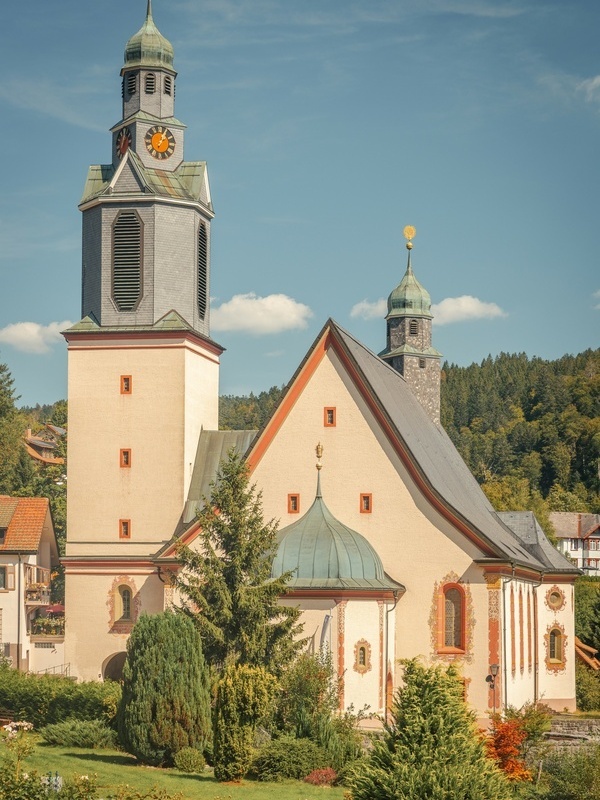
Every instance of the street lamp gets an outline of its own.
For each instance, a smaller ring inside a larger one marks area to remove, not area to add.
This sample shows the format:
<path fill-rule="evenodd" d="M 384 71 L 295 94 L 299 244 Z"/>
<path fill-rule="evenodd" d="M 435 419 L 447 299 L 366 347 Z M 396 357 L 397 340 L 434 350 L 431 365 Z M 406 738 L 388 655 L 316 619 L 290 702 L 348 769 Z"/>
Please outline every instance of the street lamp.
<path fill-rule="evenodd" d="M 489 666 L 489 673 L 485 679 L 493 693 L 493 713 L 496 714 L 496 679 L 498 675 L 500 668 L 498 664 L 493 664 Z"/>

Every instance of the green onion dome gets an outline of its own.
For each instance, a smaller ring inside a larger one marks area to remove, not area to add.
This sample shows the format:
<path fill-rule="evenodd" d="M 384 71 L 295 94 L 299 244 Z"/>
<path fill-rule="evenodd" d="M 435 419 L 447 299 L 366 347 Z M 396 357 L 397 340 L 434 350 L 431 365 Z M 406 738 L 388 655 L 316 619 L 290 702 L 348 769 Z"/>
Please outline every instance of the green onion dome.
<path fill-rule="evenodd" d="M 141 28 L 127 43 L 124 56 L 124 69 L 144 67 L 153 68 L 165 68 L 173 71 L 174 49 L 170 42 L 160 33 L 153 20 L 151 0 L 148 0 L 146 20 Z"/>

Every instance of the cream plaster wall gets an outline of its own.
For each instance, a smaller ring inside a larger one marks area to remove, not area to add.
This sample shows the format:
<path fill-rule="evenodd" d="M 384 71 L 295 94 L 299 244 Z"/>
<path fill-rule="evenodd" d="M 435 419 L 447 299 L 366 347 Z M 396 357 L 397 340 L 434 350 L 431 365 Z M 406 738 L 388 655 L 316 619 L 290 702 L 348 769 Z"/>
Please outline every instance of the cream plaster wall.
<path fill-rule="evenodd" d="M 576 705 L 574 694 L 575 679 L 574 622 L 574 585 L 548 580 L 537 589 L 539 622 L 538 629 L 539 671 L 539 698 L 557 711 L 574 710 Z M 548 646 L 546 636 L 554 625 L 564 629 L 565 639 L 564 667 L 558 670 L 553 670 L 547 666 Z M 548 592 L 556 586 L 564 595 L 565 601 L 563 609 L 554 609 L 549 606 L 547 600 Z"/>
<path fill-rule="evenodd" d="M 117 572 L 82 566 L 67 573 L 65 603 L 66 607 L 65 658 L 71 665 L 71 674 L 82 680 L 96 680 L 101 678 L 102 665 L 111 655 L 125 650 L 129 633 L 124 629 L 118 632 L 111 630 L 111 597 L 117 584 L 126 583 L 134 588 L 132 606 L 135 610 L 134 616 L 143 613 L 157 613 L 164 610 L 164 586 L 151 566 Z"/>
<path fill-rule="evenodd" d="M 216 428 L 218 409 L 218 357 L 184 341 L 120 342 L 116 340 L 111 343 L 95 341 L 86 345 L 71 344 L 69 350 L 69 465 L 67 535 L 67 556 L 145 554 L 156 551 L 158 544 L 170 538 L 181 515 L 201 426 Z M 131 519 L 131 540 L 119 540 L 119 519 Z M 132 375 L 132 394 L 120 394 L 121 375 Z M 122 468 L 119 461 L 121 448 L 131 448 L 131 468 Z"/>
<path fill-rule="evenodd" d="M 262 490 L 265 516 L 280 519 L 280 528 L 297 520 L 299 515 L 286 513 L 288 493 L 300 493 L 300 516 L 314 500 L 316 479 L 314 446 L 320 441 L 324 446 L 321 480 L 324 501 L 336 517 L 366 537 L 380 555 L 386 573 L 407 587 L 395 610 L 395 686 L 401 673 L 396 660 L 419 655 L 430 661 L 434 656 L 430 624 L 433 611 L 435 585 L 453 573 L 460 580 L 469 582 L 473 606 L 473 645 L 467 659 L 462 659 L 465 675 L 471 679 L 469 689 L 476 703 L 487 702 L 488 642 L 488 597 L 482 570 L 472 562 L 483 554 L 428 504 L 382 434 L 378 425 L 340 366 L 336 356 L 329 352 L 321 362 L 254 471 L 253 478 Z M 360 493 L 372 493 L 372 514 L 359 513 Z M 324 427 L 324 407 L 336 407 L 336 427 Z"/>
<path fill-rule="evenodd" d="M 345 608 L 344 652 L 345 672 L 343 677 L 344 693 L 344 707 L 354 706 L 356 712 L 368 705 L 367 713 L 382 713 L 384 705 L 384 692 L 385 682 L 382 676 L 386 665 L 382 663 L 383 651 L 385 647 L 383 607 L 373 600 L 349 600 Z M 363 673 L 356 671 L 355 646 L 364 639 L 370 645 L 370 669 Z"/>

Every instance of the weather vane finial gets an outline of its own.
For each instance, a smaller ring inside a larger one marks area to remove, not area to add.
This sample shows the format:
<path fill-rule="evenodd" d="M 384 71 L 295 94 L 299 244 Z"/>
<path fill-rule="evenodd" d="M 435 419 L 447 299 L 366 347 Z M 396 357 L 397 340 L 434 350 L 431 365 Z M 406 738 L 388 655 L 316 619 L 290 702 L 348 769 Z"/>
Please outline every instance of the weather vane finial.
<path fill-rule="evenodd" d="M 416 234 L 416 229 L 413 225 L 408 225 L 404 227 L 403 234 L 407 241 L 406 248 L 410 251 L 413 247 L 412 240 Z"/>
<path fill-rule="evenodd" d="M 316 466 L 317 470 L 321 471 L 322 467 L 321 460 L 323 453 L 324 448 L 322 444 L 318 443 L 315 449 L 316 455 L 318 460 Z"/>

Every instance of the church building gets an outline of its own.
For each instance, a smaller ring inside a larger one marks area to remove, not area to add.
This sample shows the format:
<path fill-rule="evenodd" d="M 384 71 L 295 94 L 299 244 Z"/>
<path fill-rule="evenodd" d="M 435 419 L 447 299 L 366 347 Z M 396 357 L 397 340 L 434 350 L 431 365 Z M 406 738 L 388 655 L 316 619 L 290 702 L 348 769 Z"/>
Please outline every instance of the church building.
<path fill-rule="evenodd" d="M 158 613 L 178 601 L 168 577 L 178 569 L 174 540 L 192 544 L 198 532 L 196 513 L 222 460 L 232 447 L 244 455 L 263 498 L 264 518 L 281 520 L 273 575 L 291 570 L 290 591 L 281 602 L 300 606 L 309 650 L 329 647 L 343 684 L 342 704 L 385 714 L 402 674 L 401 659 L 420 655 L 426 663 L 457 662 L 464 677 L 466 698 L 482 720 L 490 711 L 539 699 L 558 710 L 575 709 L 574 583 L 579 571 L 552 547 L 531 512 L 496 513 L 440 424 L 440 353 L 432 347 L 431 298 L 415 276 L 411 260 L 414 229 L 406 228 L 408 259 L 405 275 L 389 296 L 384 350 L 377 356 L 331 319 L 326 322 L 290 381 L 279 405 L 262 431 L 218 431 L 218 408 L 220 347 L 210 336 L 210 228 L 213 214 L 206 162 L 184 160 L 184 125 L 175 115 L 174 49 L 156 28 L 149 0 L 144 25 L 126 44 L 122 78 L 122 118 L 112 129 L 112 163 L 90 167 L 80 207 L 83 216 L 82 319 L 65 332 L 69 364 L 69 420 L 65 659 L 79 680 L 119 678 L 129 634 L 141 612 Z"/>

